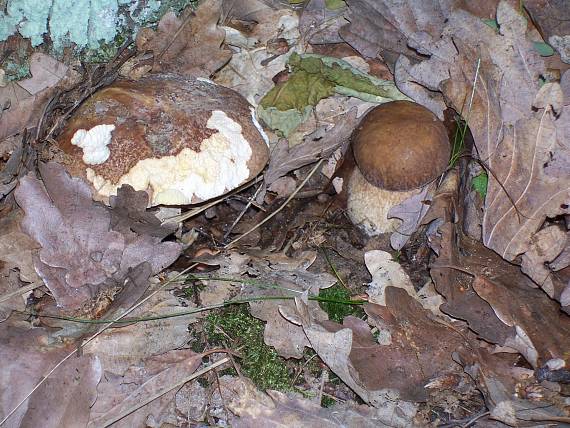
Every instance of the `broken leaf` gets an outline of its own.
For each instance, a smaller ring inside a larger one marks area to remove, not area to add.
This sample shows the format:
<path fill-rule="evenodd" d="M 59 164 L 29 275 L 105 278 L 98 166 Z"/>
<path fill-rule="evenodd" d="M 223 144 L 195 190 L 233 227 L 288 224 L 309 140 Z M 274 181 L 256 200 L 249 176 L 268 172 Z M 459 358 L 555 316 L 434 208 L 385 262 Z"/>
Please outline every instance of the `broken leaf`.
<path fill-rule="evenodd" d="M 284 82 L 277 83 L 261 100 L 257 110 L 259 117 L 271 128 L 279 131 L 286 137 L 303 122 L 308 118 L 314 106 L 318 104 L 321 99 L 329 97 L 335 93 L 359 98 L 366 101 L 380 103 L 398 99 L 409 99 L 397 90 L 393 82 L 378 79 L 359 70 L 343 60 L 314 54 L 305 54 L 301 55 L 294 53 L 289 57 L 288 64 L 293 71 Z"/>
<path fill-rule="evenodd" d="M 109 209 L 100 204 L 93 202 L 90 187 L 80 179 L 70 177 L 61 165 L 49 163 L 40 165 L 40 171 L 43 183 L 30 175 L 22 179 L 16 193 L 16 199 L 26 214 L 22 223 L 22 229 L 42 246 L 34 262 L 37 271 L 53 294 L 58 304 L 68 308 L 77 308 L 100 291 L 107 280 L 112 278 L 120 284 L 129 269 L 146 261 L 150 263 L 153 273 L 157 273 L 170 264 L 179 256 L 180 246 L 175 243 L 161 243 L 159 238 L 142 235 L 127 240 L 124 235 L 110 229 L 111 215 Z"/>
<path fill-rule="evenodd" d="M 153 51 L 155 58 L 153 72 L 175 72 L 186 76 L 203 77 L 208 78 L 230 60 L 231 52 L 222 48 L 225 32 L 218 24 L 221 14 L 221 0 L 213 0 L 201 4 L 194 13 L 189 6 L 180 18 L 173 12 L 169 12 L 163 16 L 159 23 L 156 31 L 146 28 L 139 32 L 136 42 L 140 51 Z"/>
<path fill-rule="evenodd" d="M 12 82 L 4 87 L 0 87 L 0 140 L 22 131 L 26 128 L 32 128 L 38 123 L 45 105 L 53 94 L 57 86 L 67 73 L 68 67 L 49 56 L 42 53 L 33 53 L 30 59 L 32 77 L 18 82 Z"/>

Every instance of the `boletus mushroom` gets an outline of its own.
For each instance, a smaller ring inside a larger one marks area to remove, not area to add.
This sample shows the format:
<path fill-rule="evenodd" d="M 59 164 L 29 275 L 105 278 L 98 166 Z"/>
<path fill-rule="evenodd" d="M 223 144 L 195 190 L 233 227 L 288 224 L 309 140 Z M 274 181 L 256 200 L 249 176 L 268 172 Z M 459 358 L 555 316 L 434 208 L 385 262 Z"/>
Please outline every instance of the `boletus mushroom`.
<path fill-rule="evenodd" d="M 387 218 L 388 211 L 394 206 L 420 192 L 422 187 L 434 180 L 446 169 L 450 155 L 450 147 L 446 129 L 441 121 L 431 111 L 420 105 L 409 101 L 395 101 L 380 105 L 370 110 L 363 118 L 353 133 L 351 143 L 356 165 L 348 180 L 347 193 L 347 208 L 350 219 L 356 224 L 362 227 L 369 236 L 395 231 L 401 220 Z"/>
<path fill-rule="evenodd" d="M 136 190 L 145 190 L 149 195 L 150 205 L 180 205 L 200 202 L 222 195 L 248 181 L 261 172 L 268 161 L 269 153 L 266 136 L 256 119 L 253 107 L 237 92 L 204 79 L 197 79 L 168 74 L 148 76 L 137 81 L 119 81 L 97 92 L 78 109 L 59 138 L 59 146 L 68 156 L 67 168 L 72 175 L 84 177 L 95 188 L 95 198 L 106 202 L 124 184 L 129 184 Z"/>

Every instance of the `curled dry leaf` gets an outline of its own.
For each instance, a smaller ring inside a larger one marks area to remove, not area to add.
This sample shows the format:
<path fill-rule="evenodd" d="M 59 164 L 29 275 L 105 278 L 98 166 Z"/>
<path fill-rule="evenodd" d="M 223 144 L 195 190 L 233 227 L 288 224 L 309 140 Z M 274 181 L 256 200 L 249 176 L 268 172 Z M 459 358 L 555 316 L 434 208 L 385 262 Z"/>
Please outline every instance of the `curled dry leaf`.
<path fill-rule="evenodd" d="M 208 78 L 230 60 L 231 52 L 222 48 L 225 32 L 218 24 L 221 14 L 221 0 L 212 0 L 201 4 L 194 13 L 189 6 L 182 16 L 177 18 L 173 11 L 165 14 L 159 23 L 156 31 L 147 28 L 140 31 L 136 41 L 139 51 L 153 51 L 155 56 L 154 61 L 153 72 L 175 72 L 186 76 L 203 77 Z"/>
<path fill-rule="evenodd" d="M 61 165 L 49 163 L 40 165 L 40 172 L 43 182 L 29 175 L 21 180 L 16 193 L 17 202 L 24 210 L 26 214 L 22 223 L 22 229 L 42 246 L 34 261 L 35 269 L 51 291 L 59 305 L 68 308 L 77 308 L 104 289 L 104 284 L 111 280 L 121 284 L 128 271 L 143 262 L 149 262 L 155 275 L 174 261 L 179 255 L 180 245 L 171 242 L 161 243 L 161 239 L 145 235 L 125 236 L 120 232 L 111 230 L 111 217 L 110 210 L 102 205 L 93 201 L 91 191 L 88 185 L 80 179 L 70 177 Z"/>
<path fill-rule="evenodd" d="M 414 426 L 414 422 L 404 417 L 395 417 L 391 408 L 374 408 L 366 405 L 340 404 L 325 408 L 313 400 L 287 394 L 277 391 L 269 391 L 265 394 L 258 391 L 252 391 L 253 388 L 248 388 L 245 394 L 223 394 L 227 397 L 229 395 L 228 406 L 231 411 L 240 417 L 233 421 L 232 426 L 244 428 L 263 425 L 268 426 L 284 426 L 294 428 L 320 428 L 324 426 L 335 428 L 346 427 L 379 428 Z M 235 383 L 247 381 L 235 378 Z M 228 383 L 221 383 L 225 386 Z"/>
<path fill-rule="evenodd" d="M 486 405 L 490 411 L 492 419 L 500 421 L 510 426 L 524 426 L 530 421 L 542 421 L 555 420 L 565 414 L 554 393 L 550 392 L 543 386 L 539 385 L 533 375 L 532 371 L 515 366 L 513 359 L 504 354 L 493 354 L 483 347 L 475 350 L 457 352 L 455 359 L 463 366 L 465 371 L 477 384 L 484 395 Z M 532 394 L 533 389 L 540 394 Z"/>
<path fill-rule="evenodd" d="M 402 249 L 420 225 L 423 218 L 429 210 L 429 202 L 433 193 L 433 184 L 427 186 L 419 193 L 414 195 L 395 206 L 390 209 L 387 218 L 397 218 L 402 220 L 401 224 L 397 226 L 397 230 L 391 234 L 390 239 L 391 247 L 396 250 Z"/>
<path fill-rule="evenodd" d="M 486 341 L 514 349 L 521 353 L 534 368 L 541 367 L 550 360 L 558 358 L 569 360 L 565 350 L 570 348 L 570 317 L 560 311 L 560 306 L 535 285 L 517 266 L 507 262 L 482 244 L 463 235 L 458 225 L 452 223 L 452 219 L 462 214 L 454 209 L 459 206 L 457 191 L 449 193 L 447 198 L 434 198 L 434 212 L 447 212 L 447 221 L 439 227 L 440 239 L 438 245 L 440 249 L 437 260 L 431 267 L 431 274 L 437 289 L 447 301 L 441 306 L 441 310 L 453 317 L 467 321 L 470 328 Z M 446 180 L 458 184 L 451 174 Z M 428 213 L 427 220 L 431 219 L 432 214 Z M 441 205 L 448 205 L 444 209 Z"/>

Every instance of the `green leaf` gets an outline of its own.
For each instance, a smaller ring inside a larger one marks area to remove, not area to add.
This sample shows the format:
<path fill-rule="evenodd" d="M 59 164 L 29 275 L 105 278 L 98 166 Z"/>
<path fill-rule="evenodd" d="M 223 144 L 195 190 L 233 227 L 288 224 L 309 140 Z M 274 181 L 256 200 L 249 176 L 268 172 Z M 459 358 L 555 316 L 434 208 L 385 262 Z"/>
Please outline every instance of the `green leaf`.
<path fill-rule="evenodd" d="M 485 199 L 487 192 L 488 180 L 488 176 L 486 172 L 483 171 L 473 178 L 472 182 L 472 186 L 475 191 L 480 195 L 482 199 Z"/>
<path fill-rule="evenodd" d="M 494 19 L 482 19 L 483 22 L 488 26 L 492 28 L 496 31 L 499 31 L 499 26 L 496 20 Z"/>
<path fill-rule="evenodd" d="M 347 6 L 344 0 L 325 0 L 325 7 L 330 10 L 338 10 L 343 8 Z"/>
<path fill-rule="evenodd" d="M 548 44 L 544 42 L 533 42 L 534 48 L 539 54 L 540 56 L 544 57 L 548 57 L 554 55 L 554 49 Z"/>

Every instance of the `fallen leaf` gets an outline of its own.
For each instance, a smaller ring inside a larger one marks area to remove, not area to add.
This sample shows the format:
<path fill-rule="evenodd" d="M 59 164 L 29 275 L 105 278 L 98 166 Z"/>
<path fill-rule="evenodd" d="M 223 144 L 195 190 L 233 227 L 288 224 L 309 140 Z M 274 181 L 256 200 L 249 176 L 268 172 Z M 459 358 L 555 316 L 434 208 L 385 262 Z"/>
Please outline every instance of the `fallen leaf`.
<path fill-rule="evenodd" d="M 429 209 L 429 201 L 431 201 L 431 195 L 433 192 L 433 186 L 425 186 L 421 192 L 410 197 L 399 204 L 391 208 L 388 213 L 387 218 L 397 218 L 402 220 L 401 224 L 397 226 L 397 230 L 391 234 L 390 239 L 391 247 L 396 250 L 402 249 L 420 225 L 423 218 Z"/>
<path fill-rule="evenodd" d="M 61 165 L 50 163 L 40 165 L 40 171 L 43 183 L 30 175 L 22 179 L 16 193 L 16 200 L 26 213 L 21 228 L 42 246 L 34 262 L 37 271 L 53 294 L 59 306 L 70 308 L 77 308 L 108 286 L 108 278 L 119 284 L 130 269 L 145 261 L 150 263 L 153 273 L 157 273 L 173 262 L 179 255 L 181 245 L 171 242 L 161 243 L 160 239 L 145 235 L 126 238 L 119 232 L 110 229 L 111 215 L 109 209 L 100 204 L 93 202 L 90 187 L 80 179 L 70 177 Z"/>
<path fill-rule="evenodd" d="M 221 0 L 214 0 L 201 4 L 194 13 L 189 6 L 184 14 L 179 17 L 173 12 L 169 12 L 163 16 L 159 23 L 156 31 L 149 29 L 143 29 L 138 33 L 136 41 L 137 46 L 140 51 L 153 51 L 155 56 L 153 72 L 175 72 L 187 76 L 208 78 L 229 61 L 231 57 L 231 52 L 222 48 L 225 32 L 218 24 L 221 14 Z"/>
<path fill-rule="evenodd" d="M 451 188 L 447 198 L 434 198 L 432 206 L 436 212 L 445 212 L 448 220 L 438 228 L 441 237 L 439 243 L 439 254 L 436 261 L 431 267 L 431 274 L 437 289 L 447 300 L 440 308 L 446 314 L 466 321 L 471 329 L 486 341 L 514 349 L 521 353 L 534 368 L 541 367 L 553 358 L 567 359 L 566 349 L 570 348 L 570 317 L 559 310 L 560 306 L 535 285 L 517 266 L 507 262 L 494 252 L 476 241 L 464 236 L 457 224 L 452 223 L 453 219 L 461 217 L 456 187 L 454 193 Z M 456 173 L 447 177 L 444 186 L 450 188 L 449 183 L 453 182 L 458 186 Z M 427 221 L 434 215 L 428 213 Z M 447 208 L 440 207 L 447 204 Z"/>
<path fill-rule="evenodd" d="M 264 176 L 266 184 L 269 185 L 279 178 L 296 169 L 314 162 L 321 158 L 325 158 L 329 156 L 338 148 L 347 144 L 352 131 L 357 123 L 357 110 L 354 108 L 339 118 L 334 127 L 323 135 L 319 130 L 307 136 L 302 143 L 291 148 L 287 140 L 281 139 L 273 150 L 271 156 L 269 164 Z"/>
<path fill-rule="evenodd" d="M 339 29 L 349 22 L 344 16 L 345 8 L 332 10 L 326 7 L 326 0 L 314 0 L 306 4 L 301 13 L 299 24 L 299 29 L 305 41 L 312 44 L 323 44 L 342 43 L 343 41 L 339 34 Z"/>
<path fill-rule="evenodd" d="M 426 401 L 428 393 L 425 387 L 429 380 L 458 369 L 452 363 L 451 354 L 457 349 L 467 345 L 465 336 L 449 324 L 438 322 L 411 297 L 402 289 L 389 286 L 386 290 L 386 307 L 372 304 L 365 305 L 365 310 L 369 316 L 372 324 L 389 333 L 389 338 L 386 344 L 379 344 L 374 338 L 367 323 L 355 317 L 346 317 L 342 326 L 331 321 L 319 322 L 313 320 L 307 307 L 300 299 L 296 300 L 298 313 L 304 330 L 314 350 L 329 367 L 337 375 L 366 402 L 378 407 L 385 403 L 386 397 L 410 410 L 414 406 L 408 401 Z"/>
<path fill-rule="evenodd" d="M 524 6 L 531 16 L 533 21 L 541 33 L 544 40 L 548 42 L 553 38 L 562 38 L 570 33 L 570 13 L 565 0 L 529 0 L 524 2 Z M 565 62 L 569 62 L 570 57 L 567 56 Z M 563 57 L 563 51 L 559 54 Z"/>
<path fill-rule="evenodd" d="M 138 365 L 150 357 L 183 347 L 191 339 L 187 326 L 198 319 L 196 315 L 184 315 L 131 324 L 117 328 L 108 329 L 83 347 L 85 353 L 97 355 L 104 370 L 119 375 L 123 375 L 129 366 Z M 171 291 L 162 290 L 128 315 L 135 318 L 142 317 L 159 317 L 191 310 L 194 306 L 191 302 L 174 297 Z M 131 306 L 126 303 L 120 305 L 123 310 Z"/>
<path fill-rule="evenodd" d="M 393 260 L 392 254 L 379 250 L 373 250 L 365 253 L 364 258 L 366 266 L 372 277 L 372 280 L 366 292 L 369 296 L 368 301 L 371 303 L 382 306 L 386 306 L 385 293 L 387 287 L 396 287 L 401 288 L 407 292 L 412 297 L 416 296 L 416 292 L 412 283 L 409 277 L 398 262 Z"/>
<path fill-rule="evenodd" d="M 483 393 L 486 404 L 491 414 L 491 418 L 502 422 L 510 426 L 524 426 L 530 421 L 556 421 L 558 417 L 567 415 L 557 401 L 554 394 L 549 394 L 547 388 L 541 387 L 532 376 L 532 372 L 526 369 L 514 366 L 513 361 L 501 354 L 492 354 L 484 348 L 480 348 L 471 352 L 460 351 L 456 356 L 457 361 L 464 366 L 465 372 L 471 376 Z M 522 393 L 531 395 L 533 389 L 540 394 L 527 399 L 521 398 Z"/>
<path fill-rule="evenodd" d="M 60 367 L 56 373 L 39 387 L 34 393 L 7 421 L 7 426 L 13 427 L 26 426 L 58 427 L 65 426 L 85 426 L 88 420 L 90 407 L 95 399 L 97 385 L 101 377 L 101 366 L 96 356 L 88 355 L 69 359 Z M 5 387 L 0 389 L 0 418 L 4 418 L 26 395 L 61 358 L 71 351 L 72 347 L 47 346 L 47 330 L 40 328 L 28 329 L 4 323 L 0 327 L 0 356 L 2 363 L 0 370 L 0 380 Z"/>
<path fill-rule="evenodd" d="M 419 426 L 412 418 L 410 414 L 402 415 L 395 412 L 393 407 L 374 408 L 366 405 L 346 404 L 338 404 L 324 409 L 319 403 L 299 396 L 290 396 L 278 391 L 267 391 L 266 395 L 247 386 L 240 394 L 235 393 L 231 394 L 225 393 L 223 397 L 228 397 L 228 408 L 239 417 L 233 421 L 232 426 L 236 427 L 273 426 L 285 426 L 293 428 L 319 428 L 324 426 L 331 427 L 362 427 L 366 428 L 381 427 L 401 428 Z M 235 378 L 235 383 L 245 383 L 247 381 Z M 230 388 L 225 381 L 222 385 L 226 387 L 223 392 Z M 231 388 L 237 390 L 237 385 Z"/>
<path fill-rule="evenodd" d="M 156 426 L 161 426 L 167 422 L 176 422 L 173 418 L 175 404 L 174 399 L 176 389 L 167 393 L 128 414 L 123 418 L 117 421 L 117 417 L 134 408 L 139 406 L 141 402 L 170 387 L 193 373 L 202 364 L 202 355 L 194 353 L 190 350 L 173 350 L 162 354 L 153 356 L 138 364 L 130 367 L 121 377 L 108 372 L 97 388 L 98 397 L 92 409 L 88 427 L 106 426 L 114 421 L 113 426 L 122 427 L 134 427 L 148 425 L 149 420 Z"/>
<path fill-rule="evenodd" d="M 66 75 L 68 68 L 64 64 L 45 54 L 36 52 L 31 55 L 30 62 L 32 77 L 18 82 L 12 82 L 0 89 L 0 140 L 29 128 L 33 128 L 39 120 L 45 105 L 55 92 L 57 86 Z"/>

